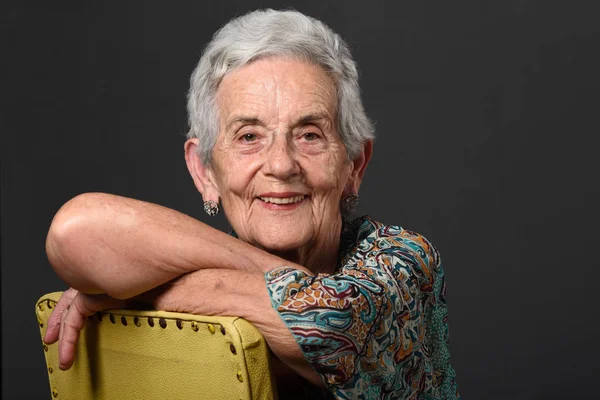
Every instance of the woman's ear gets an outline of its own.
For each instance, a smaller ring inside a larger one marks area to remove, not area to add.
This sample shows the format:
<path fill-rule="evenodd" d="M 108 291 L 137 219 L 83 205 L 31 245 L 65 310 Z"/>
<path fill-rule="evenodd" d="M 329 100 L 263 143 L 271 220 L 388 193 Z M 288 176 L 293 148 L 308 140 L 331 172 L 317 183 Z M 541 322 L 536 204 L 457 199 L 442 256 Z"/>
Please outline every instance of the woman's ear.
<path fill-rule="evenodd" d="M 362 150 L 356 158 L 352 161 L 353 167 L 350 177 L 346 186 L 345 191 L 348 194 L 358 194 L 359 189 L 367 166 L 371 158 L 373 149 L 373 141 L 369 139 L 364 145 Z"/>
<path fill-rule="evenodd" d="M 203 163 L 198 153 L 198 145 L 199 141 L 197 138 L 187 139 L 184 146 L 185 157 L 188 170 L 193 179 L 195 186 L 201 194 L 205 202 L 211 200 L 218 204 L 219 202 L 219 191 L 215 183 L 210 166 Z"/>

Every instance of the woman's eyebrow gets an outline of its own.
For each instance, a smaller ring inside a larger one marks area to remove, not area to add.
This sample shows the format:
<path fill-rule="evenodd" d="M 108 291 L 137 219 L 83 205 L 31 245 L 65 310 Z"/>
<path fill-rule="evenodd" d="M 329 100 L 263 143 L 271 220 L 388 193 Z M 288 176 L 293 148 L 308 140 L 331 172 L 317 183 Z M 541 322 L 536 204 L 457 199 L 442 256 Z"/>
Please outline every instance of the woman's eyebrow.
<path fill-rule="evenodd" d="M 260 120 L 259 119 L 259 118 L 254 117 L 250 117 L 238 116 L 240 117 L 236 117 L 229 122 L 226 128 L 226 130 L 228 130 L 233 126 L 237 124 L 261 125 L 262 125 Z"/>
<path fill-rule="evenodd" d="M 317 121 L 321 120 L 325 120 L 329 121 L 330 117 L 328 113 L 324 112 L 320 112 L 316 113 L 313 113 L 303 116 L 297 120 L 297 121 L 294 125 L 296 126 L 303 125 L 308 123 Z"/>
<path fill-rule="evenodd" d="M 308 123 L 325 120 L 328 122 L 330 121 L 330 117 L 329 113 L 325 112 L 318 112 L 305 115 L 299 118 L 294 124 L 294 126 L 299 126 L 304 125 Z M 238 116 L 233 118 L 226 127 L 226 131 L 228 131 L 234 126 L 239 124 L 248 125 L 257 125 L 262 126 L 264 125 L 259 118 L 255 117 Z"/>

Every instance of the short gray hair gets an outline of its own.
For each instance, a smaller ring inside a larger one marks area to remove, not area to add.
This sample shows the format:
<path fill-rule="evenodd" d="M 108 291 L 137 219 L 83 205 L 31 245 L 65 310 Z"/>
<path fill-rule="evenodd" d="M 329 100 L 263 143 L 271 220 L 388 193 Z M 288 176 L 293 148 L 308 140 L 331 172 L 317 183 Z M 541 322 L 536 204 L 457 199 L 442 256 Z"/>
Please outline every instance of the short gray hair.
<path fill-rule="evenodd" d="M 337 89 L 337 128 L 341 139 L 345 146 L 349 159 L 353 160 L 359 155 L 365 142 L 374 138 L 374 128 L 366 114 L 361 100 L 357 69 L 348 46 L 344 40 L 321 21 L 292 10 L 280 11 L 266 9 L 254 11 L 240 17 L 233 19 L 216 32 L 206 47 L 190 79 L 190 89 L 188 95 L 188 116 L 190 129 L 186 137 L 199 139 L 199 155 L 205 164 L 210 163 L 212 150 L 218 135 L 218 111 L 216 103 L 216 96 L 218 85 L 226 74 L 257 59 L 271 57 L 290 57 L 318 65 L 332 77 Z"/>

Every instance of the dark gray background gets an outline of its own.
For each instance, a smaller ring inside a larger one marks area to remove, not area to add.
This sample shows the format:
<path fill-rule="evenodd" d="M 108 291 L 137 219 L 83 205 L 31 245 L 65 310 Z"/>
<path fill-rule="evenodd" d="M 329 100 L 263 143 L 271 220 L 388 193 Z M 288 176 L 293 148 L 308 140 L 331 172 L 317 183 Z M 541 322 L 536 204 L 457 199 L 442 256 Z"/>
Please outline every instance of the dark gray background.
<path fill-rule="evenodd" d="M 189 75 L 213 32 L 230 18 L 255 8 L 291 6 L 326 22 L 348 40 L 361 69 L 365 106 L 377 125 L 376 151 L 361 192 L 361 210 L 382 221 L 415 230 L 430 238 L 441 251 L 447 275 L 452 357 L 464 399 L 522 399 L 573 398 L 592 395 L 600 356 L 595 287 L 598 277 L 597 238 L 599 190 L 598 184 L 599 22 L 591 1 L 374 1 L 365 2 L 308 1 L 297 4 L 253 1 L 105 2 L 4 2 L 0 10 L 2 62 L 1 110 L 2 392 L 5 399 L 48 399 L 49 389 L 34 308 L 35 301 L 43 293 L 65 288 L 50 269 L 44 250 L 45 235 L 54 213 L 67 199 L 86 191 L 104 191 L 159 203 L 207 221 L 182 157 L 186 127 L 185 98 Z M 216 225 L 227 228 L 221 216 Z"/>

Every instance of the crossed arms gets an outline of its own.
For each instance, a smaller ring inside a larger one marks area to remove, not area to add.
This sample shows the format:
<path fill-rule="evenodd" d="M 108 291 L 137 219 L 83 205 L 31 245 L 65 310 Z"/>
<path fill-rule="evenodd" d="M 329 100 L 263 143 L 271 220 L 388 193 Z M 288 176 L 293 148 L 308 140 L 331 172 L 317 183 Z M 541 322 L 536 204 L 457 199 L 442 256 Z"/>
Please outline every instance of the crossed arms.
<path fill-rule="evenodd" d="M 48 259 L 59 277 L 72 288 L 65 292 L 52 317 L 44 340 L 49 344 L 59 340 L 59 358 L 63 369 L 69 368 L 74 360 L 76 343 L 87 316 L 104 309 L 130 307 L 142 303 L 161 310 L 210 315 L 240 316 L 251 322 L 260 330 L 274 354 L 288 366 L 313 383 L 322 386 L 320 378 L 307 363 L 295 339 L 272 306 L 265 284 L 264 273 L 284 265 L 309 273 L 307 269 L 256 248 L 181 213 L 161 206 L 123 197 L 98 193 L 79 195 L 64 205 L 55 216 L 50 228 L 46 245 Z"/>

